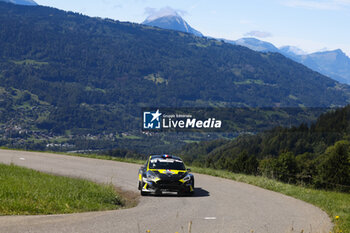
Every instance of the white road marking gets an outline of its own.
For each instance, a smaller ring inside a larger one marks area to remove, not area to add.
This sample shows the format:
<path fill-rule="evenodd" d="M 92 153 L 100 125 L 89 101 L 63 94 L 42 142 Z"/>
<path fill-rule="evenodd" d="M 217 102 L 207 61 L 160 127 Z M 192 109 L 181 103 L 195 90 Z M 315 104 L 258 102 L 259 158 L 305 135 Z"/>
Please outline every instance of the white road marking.
<path fill-rule="evenodd" d="M 19 158 L 19 160 L 23 160 L 24 162 L 25 158 Z"/>
<path fill-rule="evenodd" d="M 208 220 L 216 220 L 216 217 L 206 217 L 203 219 Z"/>

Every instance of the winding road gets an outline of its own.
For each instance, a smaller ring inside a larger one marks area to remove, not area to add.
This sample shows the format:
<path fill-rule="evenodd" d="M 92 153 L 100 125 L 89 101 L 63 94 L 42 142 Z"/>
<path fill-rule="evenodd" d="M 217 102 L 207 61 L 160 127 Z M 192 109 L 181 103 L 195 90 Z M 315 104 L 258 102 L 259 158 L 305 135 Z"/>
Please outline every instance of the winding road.
<path fill-rule="evenodd" d="M 134 208 L 102 212 L 93 212 L 77 214 L 41 216 L 0 216 L 0 233 L 63 233 L 67 232 L 72 233 L 143 233 L 148 230 L 152 233 L 187 233 L 191 221 L 191 233 L 198 233 L 289 233 L 293 232 L 316 233 L 330 232 L 332 225 L 328 215 L 316 207 L 296 199 L 250 185 L 229 180 L 205 175 L 195 174 L 196 184 L 196 194 L 192 197 L 177 197 L 176 195 L 152 196 L 141 197 L 138 205 Z M 41 171 L 60 175 L 83 178 L 102 183 L 113 183 L 124 190 L 137 192 L 138 165 L 118 162 L 44 153 L 0 150 L 0 163 L 10 164 L 11 163 Z"/>

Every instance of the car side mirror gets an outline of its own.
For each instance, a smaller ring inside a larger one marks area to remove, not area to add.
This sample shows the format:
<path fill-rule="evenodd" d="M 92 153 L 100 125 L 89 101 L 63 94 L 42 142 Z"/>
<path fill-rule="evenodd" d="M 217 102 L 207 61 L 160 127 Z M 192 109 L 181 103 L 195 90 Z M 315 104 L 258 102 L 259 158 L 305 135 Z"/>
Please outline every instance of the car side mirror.
<path fill-rule="evenodd" d="M 188 167 L 187 172 L 191 172 L 191 169 L 189 168 Z"/>

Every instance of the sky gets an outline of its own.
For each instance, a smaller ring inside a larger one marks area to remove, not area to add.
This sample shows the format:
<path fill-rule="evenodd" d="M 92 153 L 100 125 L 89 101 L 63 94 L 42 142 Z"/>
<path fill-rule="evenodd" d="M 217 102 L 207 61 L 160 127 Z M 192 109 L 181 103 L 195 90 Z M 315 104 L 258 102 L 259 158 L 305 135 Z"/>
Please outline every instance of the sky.
<path fill-rule="evenodd" d="M 207 36 L 232 40 L 236 40 L 243 37 L 253 37 L 273 43 L 277 47 L 288 45 L 295 46 L 309 53 L 317 51 L 332 50 L 340 48 L 350 57 L 350 0 L 226 0 L 109 0 L 35 0 L 38 4 L 81 13 L 89 16 L 107 18 L 123 21 L 142 23 L 151 13 L 172 9 L 176 11 L 194 28 Z"/>

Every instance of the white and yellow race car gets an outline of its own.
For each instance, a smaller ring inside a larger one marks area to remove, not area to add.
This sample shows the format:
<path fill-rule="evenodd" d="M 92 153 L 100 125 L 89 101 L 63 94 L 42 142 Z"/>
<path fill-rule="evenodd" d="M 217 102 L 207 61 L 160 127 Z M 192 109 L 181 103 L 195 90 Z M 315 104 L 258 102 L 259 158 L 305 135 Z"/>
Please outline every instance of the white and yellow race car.
<path fill-rule="evenodd" d="M 190 174 L 191 170 L 186 168 L 183 162 L 179 157 L 168 155 L 151 155 L 144 166 L 139 169 L 139 179 L 138 188 L 142 194 L 140 195 L 145 195 L 149 193 L 154 193 L 158 195 L 162 194 L 163 191 L 172 192 L 177 192 L 178 195 L 192 195 L 194 192 L 194 177 L 191 173 Z"/>

